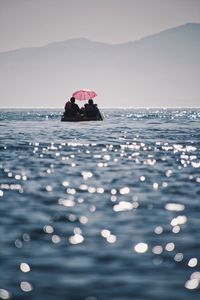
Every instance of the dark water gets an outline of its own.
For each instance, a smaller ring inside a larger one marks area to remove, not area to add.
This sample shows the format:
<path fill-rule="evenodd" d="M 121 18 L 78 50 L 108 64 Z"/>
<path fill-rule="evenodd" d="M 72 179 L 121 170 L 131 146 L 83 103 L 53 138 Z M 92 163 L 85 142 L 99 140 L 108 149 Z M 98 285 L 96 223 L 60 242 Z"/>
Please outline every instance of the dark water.
<path fill-rule="evenodd" d="M 161 109 L 143 110 L 121 110 L 103 110 L 105 118 L 104 122 L 60 123 L 60 111 L 30 110 L 0 111 L 0 299 L 75 300 L 170 300 L 193 300 L 200 299 L 200 128 L 200 110 L 165 110 Z"/>

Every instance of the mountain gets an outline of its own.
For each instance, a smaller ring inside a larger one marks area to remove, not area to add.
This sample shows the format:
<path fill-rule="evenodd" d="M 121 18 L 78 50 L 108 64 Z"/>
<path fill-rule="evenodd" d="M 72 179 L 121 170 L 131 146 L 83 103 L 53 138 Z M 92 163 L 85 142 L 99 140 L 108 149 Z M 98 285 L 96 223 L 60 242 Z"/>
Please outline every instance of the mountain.
<path fill-rule="evenodd" d="M 140 40 L 116 45 L 94 42 L 83 38 L 48 44 L 44 47 L 26 48 L 8 52 L 0 53 L 0 107 L 63 107 L 65 100 L 69 98 L 73 91 L 83 88 L 94 89 L 98 94 L 97 101 L 100 106 L 109 106 L 158 107 L 163 106 L 167 107 L 180 106 L 200 106 L 200 24 L 189 23 L 178 27 L 167 30 Z"/>

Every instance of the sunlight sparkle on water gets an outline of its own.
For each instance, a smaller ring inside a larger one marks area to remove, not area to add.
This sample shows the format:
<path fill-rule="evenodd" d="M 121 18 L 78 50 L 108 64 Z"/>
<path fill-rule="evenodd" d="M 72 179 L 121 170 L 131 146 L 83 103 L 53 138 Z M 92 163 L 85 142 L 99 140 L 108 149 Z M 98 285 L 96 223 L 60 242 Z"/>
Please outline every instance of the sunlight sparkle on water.
<path fill-rule="evenodd" d="M 181 216 L 177 216 L 176 218 L 173 218 L 170 224 L 173 226 L 181 225 L 186 223 L 187 221 L 187 217 L 183 215 L 184 216 L 179 215 Z"/>
<path fill-rule="evenodd" d="M 74 198 L 70 199 L 60 199 L 58 200 L 58 204 L 62 205 L 66 207 L 73 207 L 75 205 L 75 201 L 72 199 Z"/>
<path fill-rule="evenodd" d="M 119 191 L 121 195 L 129 194 L 130 190 L 128 187 L 124 187 L 119 190 L 121 191 Z"/>
<path fill-rule="evenodd" d="M 185 208 L 186 207 L 182 204 L 174 203 L 168 203 L 165 205 L 165 209 L 171 211 L 183 211 Z"/>
<path fill-rule="evenodd" d="M 56 244 L 59 243 L 60 243 L 61 239 L 58 235 L 52 235 L 52 242 Z"/>
<path fill-rule="evenodd" d="M 187 281 L 186 280 L 185 287 L 190 290 L 195 289 L 199 286 L 199 280 L 197 279 L 191 279 Z"/>
<path fill-rule="evenodd" d="M 169 252 L 174 250 L 175 248 L 175 244 L 172 242 L 168 242 L 170 243 L 167 243 L 165 247 L 166 251 L 168 251 Z"/>
<path fill-rule="evenodd" d="M 20 284 L 21 289 L 25 292 L 29 292 L 32 291 L 32 286 L 29 282 L 25 281 L 22 281 Z"/>
<path fill-rule="evenodd" d="M 44 232 L 50 234 L 54 232 L 54 228 L 50 225 L 45 225 L 43 228 Z"/>
<path fill-rule="evenodd" d="M 107 237 L 107 242 L 110 243 L 115 243 L 117 239 L 115 235 L 112 234 Z"/>
<path fill-rule="evenodd" d="M 133 204 L 127 201 L 120 201 L 119 204 L 114 205 L 113 210 L 117 212 L 129 210 L 132 210 L 133 208 Z"/>
<path fill-rule="evenodd" d="M 69 186 L 69 182 L 67 181 L 63 181 L 62 184 L 64 187 L 68 187 Z"/>
<path fill-rule="evenodd" d="M 154 230 L 155 233 L 158 234 L 158 235 L 163 233 L 163 227 L 161 226 L 157 226 Z"/>
<path fill-rule="evenodd" d="M 81 174 L 84 180 L 86 180 L 92 177 L 93 176 L 92 172 L 88 171 L 83 171 Z"/>
<path fill-rule="evenodd" d="M 180 232 L 180 226 L 177 225 L 172 228 L 172 232 L 176 234 Z"/>
<path fill-rule="evenodd" d="M 117 237 L 113 234 L 111 234 L 111 231 L 107 229 L 105 229 L 101 230 L 101 232 L 102 237 L 104 237 L 107 241 L 109 243 L 115 243 L 117 239 Z"/>
<path fill-rule="evenodd" d="M 148 244 L 142 242 L 140 243 L 139 243 L 134 246 L 134 250 L 138 253 L 145 253 L 148 249 Z"/>
<path fill-rule="evenodd" d="M 74 244 L 79 244 L 83 242 L 84 241 L 84 237 L 80 234 L 76 234 L 74 235 L 70 237 L 69 236 L 69 241 L 70 243 L 76 245 Z"/>
<path fill-rule="evenodd" d="M 192 267 L 196 267 L 198 263 L 198 262 L 197 258 L 191 258 L 188 263 L 188 266 L 192 268 Z"/>
<path fill-rule="evenodd" d="M 21 263 L 20 265 L 20 269 L 22 272 L 26 272 L 25 273 L 30 271 L 30 266 L 26 263 Z"/>
<path fill-rule="evenodd" d="M 52 192 L 53 189 L 51 185 L 47 185 L 46 188 L 47 193 L 48 192 Z"/>
<path fill-rule="evenodd" d="M 174 260 L 177 262 L 179 262 L 183 260 L 183 253 L 178 253 L 174 256 Z"/>
<path fill-rule="evenodd" d="M 0 289 L 0 299 L 4 300 L 9 299 L 10 295 L 8 291 L 5 289 Z"/>
<path fill-rule="evenodd" d="M 190 290 L 198 288 L 200 284 L 200 272 L 193 272 L 190 277 L 190 279 L 186 281 L 185 286 L 186 288 Z"/>
<path fill-rule="evenodd" d="M 110 236 L 111 233 L 110 230 L 104 229 L 102 231 L 101 229 L 101 234 L 104 238 L 108 238 L 106 237 Z"/>
<path fill-rule="evenodd" d="M 142 182 L 146 180 L 146 177 L 145 176 L 141 176 L 140 179 L 141 183 Z"/>
<path fill-rule="evenodd" d="M 79 220 L 81 224 L 85 224 L 88 223 L 88 218 L 85 216 L 80 216 Z"/>
<path fill-rule="evenodd" d="M 163 251 L 163 247 L 161 245 L 157 245 L 153 247 L 152 251 L 154 254 L 158 254 L 157 255 L 162 253 Z"/>

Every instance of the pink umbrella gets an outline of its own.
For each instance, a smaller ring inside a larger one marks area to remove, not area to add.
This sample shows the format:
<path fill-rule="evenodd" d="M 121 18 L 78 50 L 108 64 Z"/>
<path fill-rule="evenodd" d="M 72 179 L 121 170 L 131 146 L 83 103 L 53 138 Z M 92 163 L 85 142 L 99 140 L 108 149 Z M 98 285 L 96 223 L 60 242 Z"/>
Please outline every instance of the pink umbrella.
<path fill-rule="evenodd" d="M 80 90 L 75 92 L 72 95 L 74 98 L 81 101 L 84 100 L 92 99 L 98 95 L 93 91 L 89 90 Z"/>

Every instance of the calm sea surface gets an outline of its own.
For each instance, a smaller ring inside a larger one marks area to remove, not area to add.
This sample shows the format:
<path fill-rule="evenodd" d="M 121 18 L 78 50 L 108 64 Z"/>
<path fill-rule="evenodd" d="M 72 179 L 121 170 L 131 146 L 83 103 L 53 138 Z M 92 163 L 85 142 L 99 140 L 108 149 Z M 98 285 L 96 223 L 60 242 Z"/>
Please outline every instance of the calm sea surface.
<path fill-rule="evenodd" d="M 156 109 L 144 110 L 116 109 L 103 111 L 105 119 L 101 122 L 60 123 L 60 110 L 0 110 L 0 299 L 72 300 L 200 300 L 200 109 L 176 109 L 172 110 Z"/>

